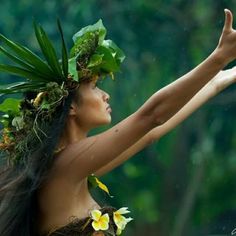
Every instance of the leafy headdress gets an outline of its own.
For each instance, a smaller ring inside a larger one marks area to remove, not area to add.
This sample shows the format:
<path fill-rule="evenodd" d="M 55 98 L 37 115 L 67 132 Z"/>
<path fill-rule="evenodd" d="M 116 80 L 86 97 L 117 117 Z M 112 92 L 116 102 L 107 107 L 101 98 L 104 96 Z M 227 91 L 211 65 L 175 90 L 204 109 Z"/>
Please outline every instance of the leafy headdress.
<path fill-rule="evenodd" d="M 60 22 L 57 22 L 61 38 L 61 51 L 62 59 L 58 58 L 55 48 L 46 33 L 40 25 L 34 22 L 34 31 L 44 59 L 40 57 L 26 47 L 12 41 L 0 34 L 0 53 L 15 63 L 10 65 L 4 64 L 0 64 L 0 72 L 11 74 L 19 77 L 22 81 L 1 85 L 0 88 L 0 95 L 13 94 L 19 93 L 24 95 L 22 99 L 10 98 L 6 98 L 0 105 L 1 116 L 0 120 L 3 126 L 0 146 L 0 150 L 7 153 L 9 157 L 9 162 L 14 164 L 22 161 L 22 154 L 32 148 L 38 143 L 40 144 L 46 135 L 43 124 L 49 124 L 53 119 L 54 114 L 58 107 L 63 107 L 65 101 L 69 94 L 77 88 L 82 81 L 90 80 L 96 78 L 103 78 L 109 75 L 114 78 L 113 73 L 119 71 L 121 63 L 125 57 L 121 49 L 111 40 L 105 40 L 106 30 L 100 19 L 96 24 L 87 26 L 83 28 L 73 36 L 74 45 L 68 54 Z"/>

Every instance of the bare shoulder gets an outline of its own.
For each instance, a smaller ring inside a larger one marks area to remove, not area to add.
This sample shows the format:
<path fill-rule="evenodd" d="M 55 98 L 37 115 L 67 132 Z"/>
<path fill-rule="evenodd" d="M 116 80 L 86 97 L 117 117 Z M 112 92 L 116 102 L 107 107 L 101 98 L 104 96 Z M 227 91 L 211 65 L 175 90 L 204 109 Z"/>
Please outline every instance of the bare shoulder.
<path fill-rule="evenodd" d="M 134 113 L 111 128 L 106 131 L 101 133 L 84 139 L 67 147 L 58 157 L 58 158 L 55 162 L 55 167 L 61 171 L 68 173 L 74 178 L 78 181 L 84 178 L 110 162 L 131 146 L 150 130 L 152 129 L 152 123 L 148 117 L 142 117 L 137 114 L 139 113 Z"/>

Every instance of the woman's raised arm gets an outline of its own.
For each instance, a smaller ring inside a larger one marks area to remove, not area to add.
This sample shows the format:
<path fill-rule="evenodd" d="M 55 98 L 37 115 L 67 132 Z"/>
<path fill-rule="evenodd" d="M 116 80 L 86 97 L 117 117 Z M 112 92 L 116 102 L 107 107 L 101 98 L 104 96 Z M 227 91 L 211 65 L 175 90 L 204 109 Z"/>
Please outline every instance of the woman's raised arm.
<path fill-rule="evenodd" d="M 66 164 L 67 168 L 77 180 L 84 178 L 109 163 L 134 144 L 156 126 L 164 124 L 168 120 L 182 108 L 195 94 L 219 72 L 222 68 L 236 57 L 236 33 L 232 28 L 233 17 L 231 12 L 229 10 L 225 10 L 226 17 L 223 31 L 218 45 L 211 55 L 197 67 L 182 77 L 154 94 L 133 114 L 110 129 L 98 135 L 87 138 L 83 140 L 67 149 L 68 158 L 64 161 L 63 166 Z"/>
<path fill-rule="evenodd" d="M 210 99 L 215 96 L 228 87 L 236 82 L 236 67 L 233 67 L 233 68 L 222 71 L 221 71 L 192 98 L 181 110 L 167 121 L 164 125 L 156 127 L 148 133 L 150 141 L 155 141 L 159 139 L 164 135 L 173 129 L 192 114 L 195 111 L 204 104 Z"/>
<path fill-rule="evenodd" d="M 236 83 L 236 66 L 234 68 L 219 72 L 216 76 L 201 89 L 187 104 L 165 123 L 153 129 L 144 136 L 137 142 L 125 151 L 112 161 L 95 172 L 96 176 L 101 176 L 109 172 L 123 163 L 130 158 L 143 149 L 147 146 L 158 140 L 163 136 L 172 130 L 181 123 L 189 117 L 189 116 L 210 99 L 218 94 L 223 90 L 232 84 Z"/>
<path fill-rule="evenodd" d="M 231 61 L 235 59 L 236 55 L 236 31 L 232 27 L 233 18 L 232 14 L 229 10 L 225 10 L 225 15 L 226 15 L 224 28 L 218 45 L 211 55 L 199 65 L 191 71 L 174 82 L 167 86 L 163 88 L 156 93 L 139 109 L 142 114 L 148 114 L 152 113 L 155 117 L 158 124 L 162 124 L 170 118 L 179 110 L 209 81 L 226 65 Z"/>

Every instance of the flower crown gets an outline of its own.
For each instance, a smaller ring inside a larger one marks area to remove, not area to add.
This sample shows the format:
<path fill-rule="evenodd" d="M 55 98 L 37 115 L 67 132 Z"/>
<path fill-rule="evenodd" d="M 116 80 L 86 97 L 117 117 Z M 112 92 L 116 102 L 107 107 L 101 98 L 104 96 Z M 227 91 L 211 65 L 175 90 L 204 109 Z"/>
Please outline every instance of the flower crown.
<path fill-rule="evenodd" d="M 109 75 L 114 79 L 114 72 L 120 71 L 120 64 L 124 60 L 125 56 L 121 49 L 111 40 L 105 40 L 106 30 L 101 20 L 94 24 L 83 28 L 73 36 L 74 44 L 68 55 L 61 25 L 58 19 L 57 23 L 61 39 L 61 59 L 59 59 L 55 49 L 47 34 L 41 26 L 34 21 L 34 31 L 44 59 L 40 57 L 26 47 L 12 41 L 0 34 L 0 52 L 17 65 L 0 64 L 0 72 L 11 74 L 21 78 L 21 81 L 2 85 L 0 87 L 0 96 L 10 94 L 22 93 L 26 95 L 20 99 L 6 97 L 0 105 L 0 112 L 2 113 L 0 120 L 3 126 L 0 147 L 0 151 L 5 151 L 12 156 L 13 162 L 17 161 L 20 158 L 18 154 L 23 153 L 21 142 L 26 136 L 32 139 L 32 135 L 42 142 L 40 135 L 44 133 L 37 124 L 40 119 L 46 122 L 53 118 L 53 114 L 58 106 L 62 105 L 70 92 L 79 86 L 82 81 L 89 80 L 95 78 L 104 78 Z M 26 94 L 31 94 L 31 99 L 27 98 Z"/>

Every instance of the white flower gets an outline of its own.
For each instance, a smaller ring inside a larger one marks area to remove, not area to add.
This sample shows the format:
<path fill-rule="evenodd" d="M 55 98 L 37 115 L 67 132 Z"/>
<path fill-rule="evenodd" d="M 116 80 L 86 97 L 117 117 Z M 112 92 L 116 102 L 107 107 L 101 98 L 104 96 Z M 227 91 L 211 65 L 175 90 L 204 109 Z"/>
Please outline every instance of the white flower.
<path fill-rule="evenodd" d="M 91 210 L 91 218 L 93 219 L 92 226 L 96 231 L 101 230 L 107 230 L 109 227 L 109 215 L 107 213 L 103 215 L 102 215 L 101 211 L 97 210 L 93 210 L 92 212 Z"/>
<path fill-rule="evenodd" d="M 130 211 L 126 210 L 129 208 L 125 207 L 123 207 L 118 210 L 114 212 L 113 213 L 113 219 L 117 227 L 117 235 L 120 235 L 122 231 L 125 228 L 126 224 L 132 220 L 134 220 L 131 217 L 127 218 L 122 215 L 125 214 L 130 213 Z"/>

